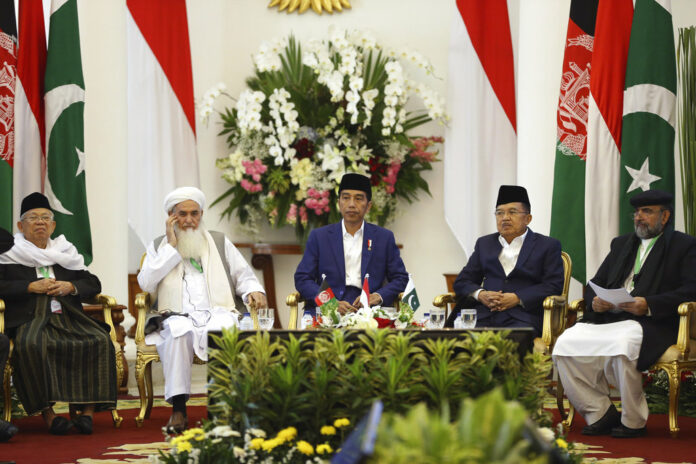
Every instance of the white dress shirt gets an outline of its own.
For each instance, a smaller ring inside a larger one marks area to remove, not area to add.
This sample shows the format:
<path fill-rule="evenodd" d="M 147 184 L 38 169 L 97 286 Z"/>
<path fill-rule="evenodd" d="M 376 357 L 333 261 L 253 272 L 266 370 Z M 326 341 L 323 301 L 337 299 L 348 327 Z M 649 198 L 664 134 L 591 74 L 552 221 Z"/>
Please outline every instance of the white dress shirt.
<path fill-rule="evenodd" d="M 341 222 L 343 237 L 343 242 L 345 269 L 345 282 L 346 286 L 362 287 L 361 276 L 361 265 L 363 241 L 364 229 L 365 222 L 363 221 L 359 230 L 353 235 L 347 232 L 343 219 Z"/>

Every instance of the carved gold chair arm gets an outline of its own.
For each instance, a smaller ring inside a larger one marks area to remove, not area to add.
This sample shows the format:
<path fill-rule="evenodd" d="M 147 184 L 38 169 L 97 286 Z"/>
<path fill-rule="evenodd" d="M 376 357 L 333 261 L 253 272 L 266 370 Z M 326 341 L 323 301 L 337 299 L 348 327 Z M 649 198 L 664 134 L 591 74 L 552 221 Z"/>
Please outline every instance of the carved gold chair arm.
<path fill-rule="evenodd" d="M 584 312 L 586 307 L 585 300 L 583 299 L 573 300 L 568 306 L 568 310 L 576 312 Z"/>
<path fill-rule="evenodd" d="M 144 333 L 147 314 L 151 305 L 151 295 L 147 292 L 137 293 L 135 300 L 135 304 L 137 312 L 135 339 L 136 344 L 140 345 L 144 343 L 145 333 Z"/>
<path fill-rule="evenodd" d="M 5 325 L 4 317 L 5 307 L 5 303 L 3 299 L 0 299 L 0 333 L 4 333 Z"/>
<path fill-rule="evenodd" d="M 543 302 L 543 311 L 542 342 L 546 347 L 546 351 L 550 353 L 552 347 L 557 337 L 565 330 L 566 326 L 567 313 L 568 307 L 566 298 L 561 295 L 553 295 L 545 298 Z"/>
<path fill-rule="evenodd" d="M 114 343 L 117 343 L 117 337 L 115 327 L 113 322 L 112 313 L 112 308 L 116 306 L 117 302 L 115 298 L 111 296 L 103 294 L 98 294 L 94 299 L 97 303 L 102 305 L 103 309 L 104 322 L 109 325 L 110 329 L 110 337 Z"/>
<path fill-rule="evenodd" d="M 690 353 L 690 339 L 696 335 L 691 333 L 691 326 L 693 314 L 696 309 L 696 302 L 684 302 L 678 308 L 678 313 L 680 317 L 678 332 L 677 347 L 679 351 L 679 359 L 682 361 L 688 360 Z"/>
<path fill-rule="evenodd" d="M 288 329 L 293 330 L 297 329 L 297 322 L 299 309 L 298 308 L 301 301 L 300 295 L 298 291 L 294 291 L 287 296 L 286 300 L 286 304 L 290 310 L 290 314 L 289 318 Z"/>
<path fill-rule="evenodd" d="M 433 303 L 434 306 L 440 308 L 446 308 L 448 304 L 454 304 L 456 301 L 456 297 L 454 292 L 451 292 L 439 295 L 434 298 Z"/>

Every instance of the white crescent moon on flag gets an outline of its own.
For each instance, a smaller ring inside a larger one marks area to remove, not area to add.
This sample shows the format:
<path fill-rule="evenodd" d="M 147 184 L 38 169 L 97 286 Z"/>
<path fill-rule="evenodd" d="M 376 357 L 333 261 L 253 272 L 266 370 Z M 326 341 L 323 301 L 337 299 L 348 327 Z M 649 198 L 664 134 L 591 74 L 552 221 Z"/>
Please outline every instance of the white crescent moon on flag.
<path fill-rule="evenodd" d="M 412 308 L 413 308 L 412 300 L 415 298 L 415 295 L 411 294 L 407 299 L 406 303 Z"/>
<path fill-rule="evenodd" d="M 54 88 L 45 94 L 44 98 L 45 102 L 46 124 L 46 144 L 45 151 L 48 157 L 50 154 L 48 147 L 52 130 L 57 120 L 64 111 L 73 104 L 79 102 L 84 102 L 85 90 L 75 84 L 68 84 Z M 66 209 L 54 193 L 47 172 L 45 182 L 45 194 L 54 210 L 67 215 L 72 215 L 73 213 Z M 80 159 L 80 167 L 84 166 L 83 161 Z"/>

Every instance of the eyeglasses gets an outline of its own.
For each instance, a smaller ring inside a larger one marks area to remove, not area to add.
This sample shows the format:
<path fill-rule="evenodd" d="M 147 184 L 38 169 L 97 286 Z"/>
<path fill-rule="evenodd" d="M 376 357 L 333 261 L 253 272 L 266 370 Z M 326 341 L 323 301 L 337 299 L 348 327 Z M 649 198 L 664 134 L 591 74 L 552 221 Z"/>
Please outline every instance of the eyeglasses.
<path fill-rule="evenodd" d="M 640 208 L 629 214 L 634 219 L 640 216 L 650 216 L 661 213 L 666 210 L 661 208 L 657 209 L 645 208 Z"/>
<path fill-rule="evenodd" d="M 524 215 L 528 214 L 528 211 L 520 211 L 513 209 L 508 211 L 496 210 L 494 214 L 496 218 L 502 218 L 506 216 L 506 215 L 510 215 L 511 217 L 517 215 Z"/>
<path fill-rule="evenodd" d="M 32 216 L 25 217 L 24 220 L 30 223 L 36 223 L 40 221 L 43 222 L 49 222 L 53 221 L 53 215 L 43 215 L 39 216 L 35 215 L 30 215 Z"/>

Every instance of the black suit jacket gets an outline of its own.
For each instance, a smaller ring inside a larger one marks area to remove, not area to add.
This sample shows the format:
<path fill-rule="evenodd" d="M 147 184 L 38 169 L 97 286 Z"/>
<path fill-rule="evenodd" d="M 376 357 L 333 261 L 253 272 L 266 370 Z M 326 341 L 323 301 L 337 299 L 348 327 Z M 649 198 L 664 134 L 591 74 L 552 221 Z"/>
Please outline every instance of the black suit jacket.
<path fill-rule="evenodd" d="M 36 304 L 36 298 L 40 295 L 28 292 L 28 287 L 31 282 L 41 279 L 36 275 L 36 268 L 15 264 L 0 264 L 0 296 L 5 302 L 6 309 L 5 314 L 5 320 L 6 330 L 14 328 L 31 320 Z M 101 284 L 98 278 L 86 270 L 80 271 L 68 270 L 59 265 L 54 265 L 53 269 L 56 279 L 60 281 L 69 281 L 74 285 L 78 292 L 76 296 L 69 295 L 56 298 L 77 307 L 81 307 L 81 300 L 95 297 L 101 290 Z"/>
<path fill-rule="evenodd" d="M 588 284 L 584 295 L 586 303 L 585 320 L 591 322 L 613 322 L 619 320 L 633 319 L 639 322 L 643 329 L 643 338 L 637 368 L 641 370 L 648 369 L 664 352 L 671 345 L 676 343 L 679 319 L 677 310 L 681 302 L 696 301 L 696 238 L 677 231 L 672 234 L 664 254 L 664 263 L 662 277 L 656 286 L 657 290 L 649 294 L 643 294 L 639 291 L 634 291 L 632 295 L 645 297 L 651 312 L 650 316 L 637 316 L 624 312 L 615 315 L 608 313 L 595 313 L 592 309 L 592 303 L 595 293 Z M 591 280 L 598 285 L 606 288 L 609 284 L 610 275 L 613 268 L 619 265 L 619 255 L 626 244 L 634 234 L 630 233 L 616 238 L 612 241 L 610 251 L 595 275 Z M 644 268 L 659 259 L 659 255 L 651 251 L 643 265 Z M 634 259 L 637 246 L 632 255 Z M 658 240 L 665 240 L 664 235 Z"/>

